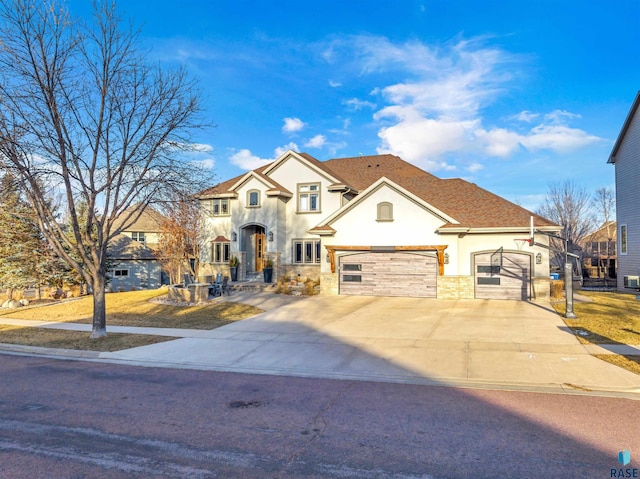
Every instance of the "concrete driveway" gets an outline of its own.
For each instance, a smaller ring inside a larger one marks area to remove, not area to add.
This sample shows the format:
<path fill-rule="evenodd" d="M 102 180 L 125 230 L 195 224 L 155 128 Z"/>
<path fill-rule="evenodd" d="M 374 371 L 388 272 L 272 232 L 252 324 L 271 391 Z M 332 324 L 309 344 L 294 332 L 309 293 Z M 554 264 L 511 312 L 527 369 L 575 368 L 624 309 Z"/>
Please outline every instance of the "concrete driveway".
<path fill-rule="evenodd" d="M 502 387 L 512 389 L 561 390 L 640 391 L 640 376 L 611 365 L 592 356 L 578 341 L 548 304 L 492 300 L 447 300 L 343 296 L 299 298 L 269 294 L 244 293 L 233 296 L 230 300 L 257 305 L 267 312 L 211 331 L 192 331 L 189 337 L 114 353 L 101 353 L 100 358 L 149 365 L 297 376 L 465 386 Z"/>

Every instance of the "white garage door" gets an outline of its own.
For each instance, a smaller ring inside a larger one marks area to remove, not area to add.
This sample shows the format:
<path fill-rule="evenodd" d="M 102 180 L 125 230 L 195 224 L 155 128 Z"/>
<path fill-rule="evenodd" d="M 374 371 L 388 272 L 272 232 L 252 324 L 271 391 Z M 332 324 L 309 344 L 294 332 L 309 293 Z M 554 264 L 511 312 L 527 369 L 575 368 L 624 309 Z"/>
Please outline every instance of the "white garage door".
<path fill-rule="evenodd" d="M 340 257 L 339 266 L 339 294 L 382 296 L 404 296 L 436 298 L 437 260 L 436 255 L 431 255 L 403 252 L 378 252 L 374 253 L 359 253 Z"/>
<path fill-rule="evenodd" d="M 529 255 L 519 253 L 498 251 L 491 253 L 475 254 L 475 297 L 482 299 L 505 299 L 528 300 L 530 296 L 530 279 L 531 261 Z"/>

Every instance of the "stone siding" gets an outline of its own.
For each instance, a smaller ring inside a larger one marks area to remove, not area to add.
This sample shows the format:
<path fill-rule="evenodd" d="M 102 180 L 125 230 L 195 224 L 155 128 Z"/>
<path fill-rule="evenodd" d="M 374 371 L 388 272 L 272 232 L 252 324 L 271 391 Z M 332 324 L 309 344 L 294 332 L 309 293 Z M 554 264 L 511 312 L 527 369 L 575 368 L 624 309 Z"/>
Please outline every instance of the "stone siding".
<path fill-rule="evenodd" d="M 437 299 L 450 299 L 454 300 L 459 299 L 473 299 L 475 294 L 474 289 L 474 276 L 438 276 L 437 281 Z"/>
<path fill-rule="evenodd" d="M 320 276 L 320 295 L 336 295 L 339 293 L 338 286 L 338 273 L 322 273 Z"/>

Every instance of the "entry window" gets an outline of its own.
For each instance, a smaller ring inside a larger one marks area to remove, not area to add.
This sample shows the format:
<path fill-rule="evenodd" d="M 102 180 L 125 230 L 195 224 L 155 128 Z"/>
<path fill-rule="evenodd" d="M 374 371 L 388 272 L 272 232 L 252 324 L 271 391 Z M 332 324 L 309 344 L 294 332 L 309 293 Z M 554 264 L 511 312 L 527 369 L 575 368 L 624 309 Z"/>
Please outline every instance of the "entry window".
<path fill-rule="evenodd" d="M 260 205 L 260 192 L 257 190 L 250 190 L 247 194 L 247 206 L 250 207 L 259 207 Z"/>
<path fill-rule="evenodd" d="M 388 202 L 382 202 L 377 204 L 377 221 L 382 222 L 389 222 L 393 221 L 393 207 L 392 203 Z"/>
<path fill-rule="evenodd" d="M 307 264 L 320 263 L 321 257 L 320 253 L 321 251 L 321 244 L 320 240 L 293 240 L 293 262 L 299 264 Z"/>
<path fill-rule="evenodd" d="M 212 199 L 212 208 L 213 216 L 225 216 L 229 215 L 229 199 Z"/>
<path fill-rule="evenodd" d="M 143 232 L 132 232 L 132 239 L 144 245 L 145 243 L 145 233 Z"/>
<path fill-rule="evenodd" d="M 314 183 L 312 184 L 298 184 L 298 212 L 320 212 L 320 183 Z"/>
<path fill-rule="evenodd" d="M 213 263 L 227 263 L 230 258 L 230 243 L 226 242 L 213 242 L 212 245 L 212 253 L 211 255 Z"/>
<path fill-rule="evenodd" d="M 627 254 L 627 226 L 626 224 L 622 224 L 621 226 L 620 224 L 620 254 L 625 255 Z"/>
<path fill-rule="evenodd" d="M 129 275 L 129 270 L 127 269 L 117 269 L 113 271 L 114 275 L 114 277 L 128 277 Z"/>
<path fill-rule="evenodd" d="M 477 280 L 477 284 L 482 285 L 500 285 L 500 278 L 498 277 L 478 277 Z"/>

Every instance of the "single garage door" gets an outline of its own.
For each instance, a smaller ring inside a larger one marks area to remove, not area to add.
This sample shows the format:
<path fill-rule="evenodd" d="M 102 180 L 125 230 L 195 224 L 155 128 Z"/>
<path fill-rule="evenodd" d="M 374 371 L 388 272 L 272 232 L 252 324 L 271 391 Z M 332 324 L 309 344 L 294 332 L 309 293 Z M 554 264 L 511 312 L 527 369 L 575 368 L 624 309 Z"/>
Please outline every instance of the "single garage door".
<path fill-rule="evenodd" d="M 339 294 L 382 296 L 403 296 L 436 298 L 437 260 L 435 255 L 401 252 L 377 252 L 375 253 L 361 253 L 341 256 L 339 262 Z"/>
<path fill-rule="evenodd" d="M 492 253 L 475 254 L 475 297 L 481 299 L 505 299 L 528 300 L 530 293 L 530 277 L 531 261 L 529 255 L 520 253 L 496 251 Z"/>

